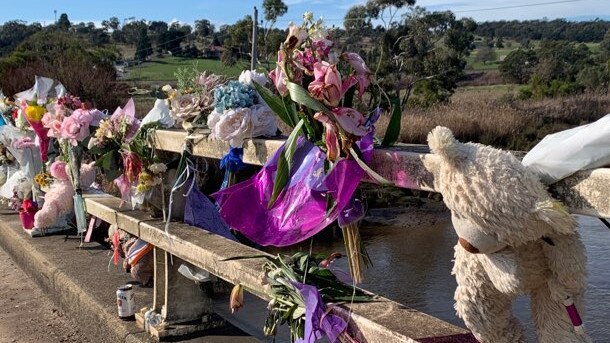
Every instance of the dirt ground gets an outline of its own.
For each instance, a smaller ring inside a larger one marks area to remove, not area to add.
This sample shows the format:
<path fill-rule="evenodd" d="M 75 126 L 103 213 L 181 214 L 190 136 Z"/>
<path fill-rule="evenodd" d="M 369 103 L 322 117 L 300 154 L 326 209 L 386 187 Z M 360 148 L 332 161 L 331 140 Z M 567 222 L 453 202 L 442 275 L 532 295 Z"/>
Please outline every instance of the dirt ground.
<path fill-rule="evenodd" d="M 42 291 L 14 262 L 0 247 L 0 343 L 22 343 L 91 342 L 66 315 L 45 296 Z"/>

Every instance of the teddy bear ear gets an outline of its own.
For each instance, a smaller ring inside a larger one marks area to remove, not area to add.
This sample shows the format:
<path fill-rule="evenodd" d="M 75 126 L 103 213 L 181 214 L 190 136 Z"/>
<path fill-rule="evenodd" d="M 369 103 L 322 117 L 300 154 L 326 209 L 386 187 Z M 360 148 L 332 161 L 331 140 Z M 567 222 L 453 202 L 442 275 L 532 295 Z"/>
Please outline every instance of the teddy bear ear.
<path fill-rule="evenodd" d="M 564 204 L 556 200 L 546 200 L 536 204 L 536 214 L 539 219 L 547 223 L 552 229 L 554 231 L 561 234 L 573 234 L 576 230 L 577 224 L 574 218 L 568 211 Z"/>
<path fill-rule="evenodd" d="M 427 135 L 427 140 L 432 152 L 437 155 L 450 162 L 457 162 L 464 159 L 468 156 L 463 144 L 456 140 L 451 130 L 445 127 L 437 126 Z"/>

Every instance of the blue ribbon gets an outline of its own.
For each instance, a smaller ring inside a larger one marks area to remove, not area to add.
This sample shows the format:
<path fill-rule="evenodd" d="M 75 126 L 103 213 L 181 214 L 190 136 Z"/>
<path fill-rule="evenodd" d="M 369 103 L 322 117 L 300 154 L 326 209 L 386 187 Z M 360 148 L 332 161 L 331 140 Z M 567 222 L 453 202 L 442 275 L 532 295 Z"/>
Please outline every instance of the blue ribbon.
<path fill-rule="evenodd" d="M 225 169 L 229 172 L 233 173 L 245 168 L 246 165 L 243 162 L 243 148 L 239 148 L 231 147 L 228 153 L 221 159 L 220 166 L 221 169 Z"/>
<path fill-rule="evenodd" d="M 229 179 L 230 174 L 239 171 L 247 166 L 243 163 L 243 148 L 231 147 L 228 153 L 221 159 L 220 166 L 221 169 L 225 169 L 225 174 L 221 189 L 225 189 L 228 185 Z"/>

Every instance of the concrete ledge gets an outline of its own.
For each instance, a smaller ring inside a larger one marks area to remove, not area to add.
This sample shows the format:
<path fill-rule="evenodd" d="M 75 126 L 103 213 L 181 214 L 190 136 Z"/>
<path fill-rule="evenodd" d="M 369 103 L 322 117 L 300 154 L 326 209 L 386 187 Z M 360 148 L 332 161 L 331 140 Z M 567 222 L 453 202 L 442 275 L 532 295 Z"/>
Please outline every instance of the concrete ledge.
<path fill-rule="evenodd" d="M 106 250 L 96 243 L 89 243 L 79 249 L 80 241 L 73 238 L 66 240 L 63 235 L 58 235 L 35 239 L 31 238 L 22 230 L 18 215 L 0 215 L 0 244 L 22 269 L 48 294 L 49 298 L 60 306 L 70 315 L 82 323 L 82 329 L 89 337 L 104 337 L 99 342 L 117 342 L 136 343 L 153 342 L 146 334 L 136 327 L 135 322 L 123 322 L 116 314 L 116 305 L 115 291 L 117 287 L 130 281 L 129 275 L 114 268 L 107 272 L 108 259 Z M 135 287 L 138 306 L 147 306 L 145 300 L 149 299 L 151 290 Z"/>
<path fill-rule="evenodd" d="M 226 261 L 230 257 L 259 256 L 264 253 L 258 250 L 210 233 L 204 230 L 181 223 L 172 223 L 168 235 L 164 230 L 164 222 L 156 220 L 147 220 L 140 211 L 129 211 L 120 207 L 120 198 L 86 198 L 87 209 L 89 213 L 100 218 L 109 218 L 111 224 L 124 223 L 134 234 L 139 231 L 139 237 L 167 252 L 206 270 L 215 275 L 233 284 L 240 283 L 250 292 L 263 299 L 270 300 L 270 291 L 262 285 L 262 265 L 266 260 L 262 258 L 243 259 Z M 460 337 L 460 342 L 475 342 L 465 329 L 460 328 L 382 297 L 379 297 L 378 301 L 370 303 L 334 306 L 333 311 L 352 322 L 355 336 L 360 338 L 362 342 L 374 343 L 403 342 L 424 342 L 433 338 L 438 342 L 451 342 Z"/>
<path fill-rule="evenodd" d="M 382 176 L 391 181 L 398 187 L 428 191 L 434 191 L 434 181 L 439 162 L 436 156 L 430 154 L 427 145 L 399 144 L 391 148 L 375 149 L 371 167 Z M 605 217 L 610 218 L 610 198 L 603 195 L 610 193 L 610 169 L 601 168 L 580 172 L 560 182 L 552 187 L 551 191 L 570 208 L 572 213 L 598 217 Z M 193 154 L 197 156 L 221 159 L 229 149 L 228 143 L 218 141 L 208 140 L 205 135 L 199 134 L 188 135 L 185 131 L 173 130 L 157 130 L 155 137 L 155 145 L 157 149 L 173 152 L 180 153 L 184 150 L 184 144 L 188 136 L 193 143 Z M 244 141 L 244 162 L 256 165 L 263 165 L 279 148 L 285 140 L 279 139 L 252 139 Z"/>
<path fill-rule="evenodd" d="M 78 327 L 94 342 L 103 343 L 150 343 L 157 342 L 135 325 L 135 321 L 121 321 L 117 315 L 115 290 L 118 286 L 132 282 L 131 276 L 113 265 L 108 269 L 110 259 L 109 250 L 96 243 L 86 243 L 80 248 L 80 241 L 76 236 L 55 235 L 32 239 L 21 228 L 18 215 L 3 213 L 0 217 L 0 245 L 11 257 L 42 289 L 44 293 L 70 316 L 82 325 Z M 230 325 L 226 328 L 208 332 L 205 336 L 185 340 L 181 342 L 208 342 L 212 343 L 243 342 L 253 343 L 258 340 Z M 143 288 L 136 286 L 134 289 L 138 308 L 152 305 L 152 288 Z M 228 306 L 225 298 L 219 299 L 223 307 Z M 241 323 L 233 320 L 236 325 Z M 259 307 L 264 308 L 263 303 Z"/>

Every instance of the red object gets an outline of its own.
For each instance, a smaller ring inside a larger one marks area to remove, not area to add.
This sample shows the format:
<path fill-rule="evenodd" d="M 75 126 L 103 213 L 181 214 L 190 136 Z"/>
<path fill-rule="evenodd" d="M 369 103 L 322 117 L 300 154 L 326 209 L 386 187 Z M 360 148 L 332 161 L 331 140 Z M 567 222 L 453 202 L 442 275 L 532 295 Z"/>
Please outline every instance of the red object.
<path fill-rule="evenodd" d="M 23 229 L 27 230 L 31 230 L 34 226 L 34 218 L 35 214 L 38 210 L 37 204 L 30 199 L 25 199 L 22 203 L 19 213 L 20 219 Z"/>
<path fill-rule="evenodd" d="M 113 253 L 113 257 L 114 265 L 118 265 L 119 261 L 119 256 L 120 258 L 119 251 L 119 239 L 120 241 L 118 229 L 117 228 L 114 232 L 112 240 L 114 252 Z"/>

